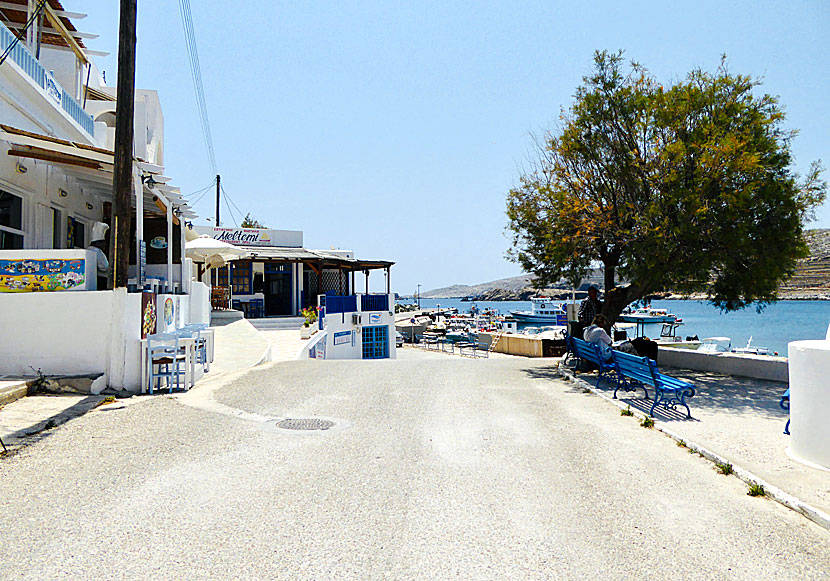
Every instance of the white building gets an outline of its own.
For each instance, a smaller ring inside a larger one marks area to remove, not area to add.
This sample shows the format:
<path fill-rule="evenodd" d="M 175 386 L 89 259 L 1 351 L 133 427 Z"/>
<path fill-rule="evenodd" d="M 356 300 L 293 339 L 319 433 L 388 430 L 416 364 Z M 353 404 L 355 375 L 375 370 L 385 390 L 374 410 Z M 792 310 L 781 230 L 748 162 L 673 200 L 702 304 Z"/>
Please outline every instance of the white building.
<path fill-rule="evenodd" d="M 194 226 L 195 231 L 234 245 L 248 252 L 243 258 L 228 263 L 226 268 L 212 269 L 206 273 L 198 269 L 197 276 L 205 283 L 216 289 L 230 288 L 229 299 L 232 307 L 243 312 L 249 318 L 297 315 L 305 307 L 320 307 L 320 333 L 310 344 L 310 355 L 315 358 L 340 359 L 395 358 L 394 295 L 390 293 L 390 270 L 394 262 L 356 259 L 352 250 L 310 250 L 303 247 L 303 232 L 296 231 L 244 228 L 219 228 L 207 226 Z M 370 272 L 380 270 L 385 276 L 386 293 L 368 293 Z M 357 292 L 362 285 L 364 293 Z"/>
<path fill-rule="evenodd" d="M 168 330 L 192 321 L 208 321 L 208 288 L 191 282 L 191 265 L 182 257 L 185 221 L 196 217 L 185 200 L 164 174 L 164 127 L 161 107 L 155 91 L 136 90 L 130 290 L 97 290 L 91 252 L 87 251 L 94 222 L 110 222 L 112 211 L 113 154 L 115 114 L 115 88 L 105 85 L 82 40 L 87 35 L 76 30 L 73 22 L 85 16 L 65 12 L 58 0 L 44 2 L 42 19 L 33 16 L 40 3 L 29 0 L 4 0 L 0 16 L 0 54 L 10 51 L 0 67 L 0 330 L 0 375 L 31 375 L 34 368 L 45 374 L 102 374 L 103 382 L 117 388 L 140 390 L 140 355 L 142 331 Z M 145 289 L 152 292 L 153 299 L 173 306 L 151 326 L 144 324 L 148 300 Z M 19 41 L 15 36 L 30 21 L 36 22 Z"/>

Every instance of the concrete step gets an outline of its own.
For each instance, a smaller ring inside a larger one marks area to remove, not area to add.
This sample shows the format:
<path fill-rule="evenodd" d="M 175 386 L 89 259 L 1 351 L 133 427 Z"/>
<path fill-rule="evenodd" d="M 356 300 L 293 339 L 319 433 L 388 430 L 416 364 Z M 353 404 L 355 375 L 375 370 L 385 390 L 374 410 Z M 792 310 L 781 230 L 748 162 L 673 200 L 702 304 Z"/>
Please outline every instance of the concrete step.
<path fill-rule="evenodd" d="M 257 330 L 281 330 L 300 329 L 305 321 L 304 317 L 268 317 L 270 318 L 247 319 Z"/>

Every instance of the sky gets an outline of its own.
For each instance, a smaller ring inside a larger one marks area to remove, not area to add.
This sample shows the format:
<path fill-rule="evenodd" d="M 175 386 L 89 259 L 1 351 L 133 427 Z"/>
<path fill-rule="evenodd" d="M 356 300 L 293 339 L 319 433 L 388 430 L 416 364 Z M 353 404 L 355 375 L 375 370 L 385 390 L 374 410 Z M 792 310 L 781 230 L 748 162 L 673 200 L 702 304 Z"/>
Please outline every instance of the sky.
<path fill-rule="evenodd" d="M 506 197 L 532 152 L 533 136 L 555 127 L 561 108 L 570 106 L 575 89 L 590 71 L 594 50 L 625 50 L 626 57 L 642 63 L 663 83 L 681 79 L 693 68 L 716 69 L 721 54 L 728 54 L 730 71 L 764 78 L 763 91 L 780 96 L 788 116 L 785 126 L 801 131 L 793 144 L 797 171 L 803 174 L 814 159 L 829 165 L 830 114 L 825 110 L 830 88 L 830 3 L 825 1 L 569 2 L 562 1 L 336 2 L 253 0 L 242 3 L 194 0 L 191 8 L 216 159 L 223 186 L 237 207 L 273 229 L 303 230 L 305 247 L 351 249 L 359 258 L 392 260 L 392 291 L 405 294 L 456 284 L 474 284 L 521 274 L 521 268 L 504 257 L 511 243 L 506 233 Z M 158 90 L 165 117 L 165 172 L 186 195 L 203 189 L 214 180 L 203 142 L 177 1 L 138 0 L 136 87 Z M 75 27 L 101 36 L 85 42 L 89 48 L 112 53 L 95 59 L 110 84 L 116 84 L 118 2 L 114 0 L 62 0 L 66 10 L 88 13 Z M 214 216 L 214 198 L 209 194 L 194 205 L 201 225 Z M 829 202 L 819 209 L 813 227 L 830 228 Z M 233 226 L 235 221 L 222 202 L 222 226 Z M 375 274 L 371 286 L 379 289 L 384 277 Z"/>

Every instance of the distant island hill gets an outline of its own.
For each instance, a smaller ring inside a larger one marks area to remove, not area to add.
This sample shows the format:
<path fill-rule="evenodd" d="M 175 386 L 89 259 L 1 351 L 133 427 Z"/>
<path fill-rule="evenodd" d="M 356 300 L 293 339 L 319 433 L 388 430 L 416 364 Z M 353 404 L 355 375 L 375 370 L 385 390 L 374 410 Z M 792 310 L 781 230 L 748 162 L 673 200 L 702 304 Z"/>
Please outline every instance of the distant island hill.
<path fill-rule="evenodd" d="M 797 300 L 830 300 L 830 229 L 814 229 L 804 232 L 810 248 L 810 257 L 800 260 L 793 277 L 780 288 L 779 293 L 781 299 Z M 552 288 L 538 289 L 533 286 L 533 275 L 523 275 L 474 285 L 456 285 L 422 292 L 420 297 L 429 299 L 450 298 L 483 301 L 522 301 L 538 295 L 542 295 L 561 300 L 571 299 L 571 287 L 563 281 Z M 603 280 L 602 271 L 598 269 L 591 272 L 579 287 L 583 292 L 577 292 L 577 298 L 584 298 L 586 290 L 591 284 L 603 289 Z M 654 297 L 668 299 L 703 298 L 683 296 L 671 293 L 667 293 Z"/>

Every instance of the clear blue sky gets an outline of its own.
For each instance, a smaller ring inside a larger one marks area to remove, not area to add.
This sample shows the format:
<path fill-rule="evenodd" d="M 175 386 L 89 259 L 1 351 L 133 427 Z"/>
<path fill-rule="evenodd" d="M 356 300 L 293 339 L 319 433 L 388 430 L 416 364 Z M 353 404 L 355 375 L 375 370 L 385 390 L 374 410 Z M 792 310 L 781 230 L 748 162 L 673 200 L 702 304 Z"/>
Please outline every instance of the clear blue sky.
<path fill-rule="evenodd" d="M 304 230 L 307 248 L 351 248 L 362 258 L 393 260 L 393 290 L 409 295 L 420 282 L 423 290 L 458 283 L 476 283 L 519 274 L 521 269 L 505 260 L 505 195 L 515 180 L 532 144 L 531 135 L 552 126 L 590 66 L 595 49 L 623 49 L 665 82 L 682 77 L 693 67 L 715 68 L 722 53 L 729 55 L 730 70 L 764 77 L 764 91 L 779 95 L 788 113 L 788 126 L 801 131 L 793 146 L 800 172 L 819 157 L 829 166 L 827 97 L 830 93 L 830 3 L 825 1 L 575 2 L 287 2 L 258 0 L 242 3 L 192 0 L 194 23 L 217 162 L 226 190 L 238 206 L 272 228 Z M 138 0 L 137 87 L 159 90 L 164 110 L 167 172 L 186 194 L 200 189 L 213 179 L 204 150 L 177 2 Z M 64 8 L 90 14 L 76 26 L 101 35 L 86 45 L 113 53 L 97 60 L 113 85 L 117 66 L 118 0 L 63 0 Z M 830 205 L 823 206 L 813 226 L 830 228 Z M 202 218 L 214 215 L 210 195 L 195 205 Z M 223 203 L 223 223 L 231 222 Z"/>

